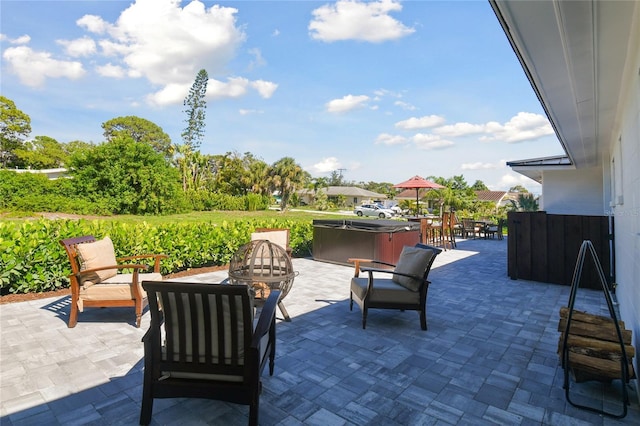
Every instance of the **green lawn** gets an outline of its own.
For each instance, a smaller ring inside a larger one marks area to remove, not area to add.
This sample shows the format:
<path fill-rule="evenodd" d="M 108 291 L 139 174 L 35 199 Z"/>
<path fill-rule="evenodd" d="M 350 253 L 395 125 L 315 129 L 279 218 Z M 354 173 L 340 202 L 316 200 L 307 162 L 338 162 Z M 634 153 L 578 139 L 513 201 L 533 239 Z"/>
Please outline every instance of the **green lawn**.
<path fill-rule="evenodd" d="M 347 216 L 336 212 L 332 213 L 320 213 L 309 210 L 300 210 L 296 209 L 294 212 L 290 210 L 282 212 L 276 210 L 256 211 L 252 212 L 242 211 L 216 211 L 198 212 L 161 216 L 145 216 L 123 215 L 100 217 L 97 219 L 109 221 L 114 221 L 126 223 L 133 223 L 146 222 L 150 224 L 177 223 L 204 223 L 220 224 L 225 221 L 230 222 L 255 219 L 259 220 L 284 219 L 300 222 L 309 222 L 315 219 L 341 219 L 349 216 Z M 36 218 L 41 218 L 43 214 L 20 214 L 15 212 L 4 215 L 0 214 L 0 221 L 19 221 L 30 220 Z M 70 215 L 51 213 L 44 217 L 57 217 L 64 218 Z M 95 217 L 85 217 L 88 219 L 96 219 Z"/>

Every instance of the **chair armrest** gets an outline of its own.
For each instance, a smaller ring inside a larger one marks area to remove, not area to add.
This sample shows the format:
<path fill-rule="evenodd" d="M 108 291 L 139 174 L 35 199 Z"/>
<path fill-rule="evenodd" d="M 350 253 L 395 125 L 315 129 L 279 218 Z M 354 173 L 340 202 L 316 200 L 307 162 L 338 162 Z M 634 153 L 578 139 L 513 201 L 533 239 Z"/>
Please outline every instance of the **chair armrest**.
<path fill-rule="evenodd" d="M 397 275 L 404 276 L 418 280 L 423 282 L 423 277 L 415 275 L 403 273 L 401 272 L 397 272 L 393 270 L 377 268 L 362 268 L 361 271 L 369 273 L 369 278 L 370 286 L 373 281 L 373 272 L 380 273 L 384 273 Z"/>
<path fill-rule="evenodd" d="M 351 263 L 354 263 L 355 268 L 354 277 L 359 277 L 359 272 L 364 270 L 362 269 L 360 265 L 362 263 L 379 264 L 394 267 L 397 265 L 386 262 L 378 260 L 361 258 L 348 258 L 347 261 Z"/>
<path fill-rule="evenodd" d="M 86 274 L 102 270 L 119 269 L 117 270 L 126 269 L 148 269 L 149 267 L 148 265 L 138 264 L 121 264 L 117 265 L 104 266 L 95 268 L 87 269 L 80 271 L 75 274 L 78 278 L 85 274 Z"/>
<path fill-rule="evenodd" d="M 137 276 L 140 270 L 147 269 L 150 267 L 148 265 L 136 264 L 122 264 L 118 265 L 106 266 L 101 267 L 93 268 L 80 271 L 75 274 L 71 274 L 70 277 L 75 277 L 78 285 L 82 285 L 84 281 L 84 276 L 91 273 L 102 270 L 119 269 L 117 270 L 126 269 L 134 269 L 134 281 L 138 282 L 137 281 Z M 73 280 L 71 280 L 72 284 L 73 286 Z"/>
<path fill-rule="evenodd" d="M 278 289 L 270 292 L 270 294 L 261 310 L 258 322 L 254 331 L 251 346 L 253 348 L 258 348 L 262 337 L 268 333 L 273 323 L 275 317 L 277 304 L 280 298 L 281 293 Z"/>
<path fill-rule="evenodd" d="M 145 254 L 139 255 L 128 256 L 117 258 L 117 261 L 126 261 L 142 259 L 151 258 L 155 258 L 154 267 L 154 272 L 160 272 L 160 261 L 169 257 L 168 255 L 162 254 Z"/>
<path fill-rule="evenodd" d="M 159 317 L 154 320 L 153 317 L 149 328 L 142 338 L 141 342 L 145 343 L 152 342 L 154 338 L 155 338 L 161 334 L 160 328 L 164 321 L 164 316 L 163 312 L 159 309 Z"/>

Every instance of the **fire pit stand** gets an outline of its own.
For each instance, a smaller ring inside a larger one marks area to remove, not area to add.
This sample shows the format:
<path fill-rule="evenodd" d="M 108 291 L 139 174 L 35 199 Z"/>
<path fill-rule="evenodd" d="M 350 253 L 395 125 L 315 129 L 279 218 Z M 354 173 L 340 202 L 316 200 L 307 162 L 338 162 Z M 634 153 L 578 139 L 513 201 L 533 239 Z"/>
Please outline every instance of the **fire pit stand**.
<path fill-rule="evenodd" d="M 247 284 L 253 291 L 257 307 L 264 303 L 272 290 L 281 290 L 278 306 L 286 322 L 291 320 L 282 301 L 290 291 L 296 274 L 293 268 L 290 256 L 286 253 L 286 249 L 267 240 L 255 240 L 240 247 L 231 259 L 229 267 L 229 284 Z"/>

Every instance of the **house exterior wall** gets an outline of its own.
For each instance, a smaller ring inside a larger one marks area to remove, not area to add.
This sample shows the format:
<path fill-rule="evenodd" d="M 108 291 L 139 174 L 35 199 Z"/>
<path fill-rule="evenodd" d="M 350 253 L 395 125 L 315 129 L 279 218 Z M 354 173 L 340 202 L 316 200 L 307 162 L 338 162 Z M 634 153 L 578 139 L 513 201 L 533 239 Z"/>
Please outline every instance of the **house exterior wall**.
<path fill-rule="evenodd" d="M 608 208 L 615 219 L 615 236 L 616 296 L 619 303 L 621 319 L 625 321 L 627 328 L 633 331 L 634 344 L 636 349 L 635 366 L 638 373 L 640 365 L 637 355 L 640 351 L 640 74 L 640 22 L 637 22 L 634 34 L 636 42 L 632 47 L 624 82 L 616 121 L 620 124 L 612 136 L 610 156 L 611 204 Z"/>
<path fill-rule="evenodd" d="M 605 215 L 603 196 L 603 172 L 601 167 L 571 170 L 547 170 L 543 171 L 542 191 L 543 195 L 541 202 L 540 209 L 545 211 L 549 214 L 582 215 Z"/>

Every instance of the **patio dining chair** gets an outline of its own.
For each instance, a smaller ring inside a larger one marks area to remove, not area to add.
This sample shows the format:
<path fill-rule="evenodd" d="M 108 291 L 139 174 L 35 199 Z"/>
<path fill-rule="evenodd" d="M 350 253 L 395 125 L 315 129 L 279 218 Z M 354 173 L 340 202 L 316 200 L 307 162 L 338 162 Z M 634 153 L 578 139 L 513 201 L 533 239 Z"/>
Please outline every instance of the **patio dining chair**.
<path fill-rule="evenodd" d="M 277 290 L 271 292 L 255 323 L 253 302 L 248 285 L 207 284 L 182 282 L 154 282 L 146 281 L 142 284 L 149 296 L 150 326 L 142 340 L 144 344 L 144 374 L 140 424 L 146 425 L 151 421 L 154 398 L 202 398 L 249 405 L 249 425 L 258 425 L 259 400 L 262 384 L 260 377 L 265 366 L 269 364 L 269 373 L 273 376 L 276 342 L 275 309 L 281 293 Z"/>
<path fill-rule="evenodd" d="M 485 233 L 485 237 L 493 239 L 495 236 L 499 240 L 503 240 L 503 233 L 504 219 L 499 219 L 497 223 L 490 223 L 486 224 L 484 231 Z"/>
<path fill-rule="evenodd" d="M 474 219 L 466 218 L 462 218 L 462 230 L 463 238 L 467 239 L 471 237 L 475 239 L 475 238 L 479 236 L 479 230 Z"/>
<path fill-rule="evenodd" d="M 431 267 L 436 257 L 442 250 L 438 248 L 418 243 L 415 247 L 405 246 L 400 255 L 397 265 L 377 260 L 352 258 L 348 260 L 355 264 L 355 274 L 351 280 L 350 303 L 350 310 L 353 310 L 353 303 L 356 302 L 362 311 L 362 328 L 366 328 L 368 308 L 383 309 L 414 310 L 419 311 L 421 330 L 427 330 L 426 311 L 426 300 L 429 283 L 428 277 Z M 363 267 L 363 264 L 378 265 L 384 267 Z M 360 272 L 366 273 L 365 277 L 360 277 Z"/>

